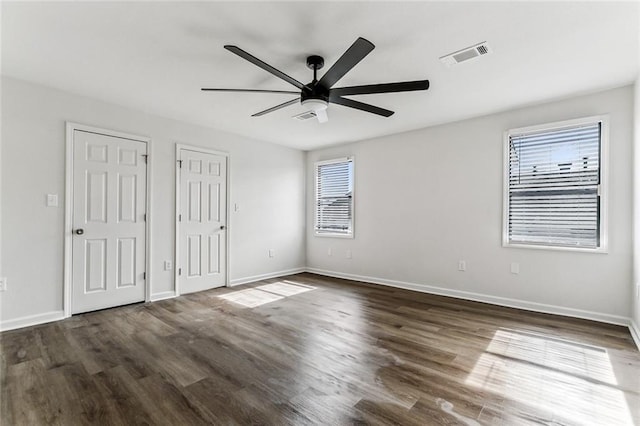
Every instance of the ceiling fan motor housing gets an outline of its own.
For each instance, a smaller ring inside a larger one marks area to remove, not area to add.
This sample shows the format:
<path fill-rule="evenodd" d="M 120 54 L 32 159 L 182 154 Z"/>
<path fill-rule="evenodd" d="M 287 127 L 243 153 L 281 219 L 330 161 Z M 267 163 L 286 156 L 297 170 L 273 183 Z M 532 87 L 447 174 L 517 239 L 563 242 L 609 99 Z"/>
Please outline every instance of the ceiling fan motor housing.
<path fill-rule="evenodd" d="M 328 103 L 329 101 L 329 89 L 322 86 L 315 81 L 306 85 L 306 86 L 302 91 L 300 100 L 302 104 L 309 100 L 319 100 Z"/>

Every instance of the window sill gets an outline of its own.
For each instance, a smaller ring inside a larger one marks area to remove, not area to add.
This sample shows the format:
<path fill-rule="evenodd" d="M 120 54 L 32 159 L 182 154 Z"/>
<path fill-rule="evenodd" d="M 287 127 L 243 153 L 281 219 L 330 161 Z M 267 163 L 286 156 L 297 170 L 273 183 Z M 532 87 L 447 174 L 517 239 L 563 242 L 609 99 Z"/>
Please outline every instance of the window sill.
<path fill-rule="evenodd" d="M 502 247 L 509 248 L 520 248 L 527 249 L 544 250 L 555 251 L 574 252 L 578 252 L 600 254 L 608 254 L 608 251 L 606 247 L 594 248 L 572 247 L 549 246 L 543 245 L 538 245 L 522 243 L 512 243 L 504 242 Z"/>
<path fill-rule="evenodd" d="M 354 238 L 353 233 L 349 234 L 326 233 L 322 233 L 314 232 L 315 237 L 326 237 L 335 238 L 352 239 Z"/>

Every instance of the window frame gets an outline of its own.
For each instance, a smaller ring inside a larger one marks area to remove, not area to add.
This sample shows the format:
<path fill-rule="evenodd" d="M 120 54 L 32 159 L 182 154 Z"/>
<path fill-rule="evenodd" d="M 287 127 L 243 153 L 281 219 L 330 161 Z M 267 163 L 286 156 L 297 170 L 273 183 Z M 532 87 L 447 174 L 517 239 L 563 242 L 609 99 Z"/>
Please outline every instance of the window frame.
<path fill-rule="evenodd" d="M 314 222 L 314 236 L 321 237 L 340 238 L 353 239 L 355 232 L 355 161 L 353 156 L 349 156 L 314 162 L 314 208 L 313 212 Z M 351 207 L 350 232 L 348 233 L 326 232 L 328 231 L 320 232 L 318 228 L 318 167 L 324 165 L 342 163 L 351 161 L 352 167 L 352 180 L 351 184 L 352 188 L 351 199 Z"/>
<path fill-rule="evenodd" d="M 505 131 L 503 137 L 503 209 L 502 246 L 508 248 L 518 248 L 593 253 L 608 253 L 608 202 L 609 190 L 608 186 L 609 154 L 609 115 L 597 115 L 593 116 L 510 129 Z M 596 123 L 600 123 L 601 127 L 600 146 L 600 180 L 599 191 L 600 201 L 599 234 L 600 246 L 595 248 L 562 246 L 509 242 L 509 172 L 510 150 L 510 137 L 515 134 L 531 133 L 535 132 L 559 130 L 567 128 Z"/>

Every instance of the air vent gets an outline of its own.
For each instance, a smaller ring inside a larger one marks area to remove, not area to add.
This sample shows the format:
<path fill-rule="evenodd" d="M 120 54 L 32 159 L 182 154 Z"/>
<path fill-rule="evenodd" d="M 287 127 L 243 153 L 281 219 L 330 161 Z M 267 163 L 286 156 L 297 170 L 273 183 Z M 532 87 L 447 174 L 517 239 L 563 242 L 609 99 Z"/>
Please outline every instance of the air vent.
<path fill-rule="evenodd" d="M 316 117 L 316 113 L 313 111 L 308 111 L 294 116 L 291 118 L 293 118 L 300 121 L 305 121 Z"/>
<path fill-rule="evenodd" d="M 486 42 L 482 42 L 473 46 L 465 48 L 447 55 L 443 56 L 438 59 L 446 65 L 450 66 L 476 58 L 480 56 L 485 55 L 491 52 L 490 48 Z"/>

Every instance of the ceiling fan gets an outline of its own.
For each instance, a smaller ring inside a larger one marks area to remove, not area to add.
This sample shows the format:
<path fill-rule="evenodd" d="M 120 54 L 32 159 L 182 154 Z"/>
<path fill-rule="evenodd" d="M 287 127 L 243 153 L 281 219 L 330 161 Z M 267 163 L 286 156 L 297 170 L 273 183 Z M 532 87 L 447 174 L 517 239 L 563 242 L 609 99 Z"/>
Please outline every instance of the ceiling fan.
<path fill-rule="evenodd" d="M 321 56 L 315 55 L 309 56 L 306 61 L 307 67 L 313 70 L 313 79 L 309 84 L 304 84 L 275 68 L 236 46 L 226 44 L 224 48 L 296 87 L 300 91 L 246 89 L 202 88 L 203 91 L 242 92 L 288 94 L 296 94 L 296 98 L 256 113 L 252 117 L 261 116 L 300 102 L 303 106 L 308 107 L 316 116 L 321 123 L 328 120 L 326 111 L 329 103 L 333 103 L 386 117 L 391 116 L 395 112 L 386 109 L 344 97 L 345 96 L 356 95 L 425 90 L 429 89 L 429 80 L 423 80 L 365 85 L 333 88 L 333 86 L 348 72 L 371 52 L 376 47 L 369 41 L 361 37 L 356 40 L 318 81 L 316 72 L 324 66 L 324 60 Z"/>

